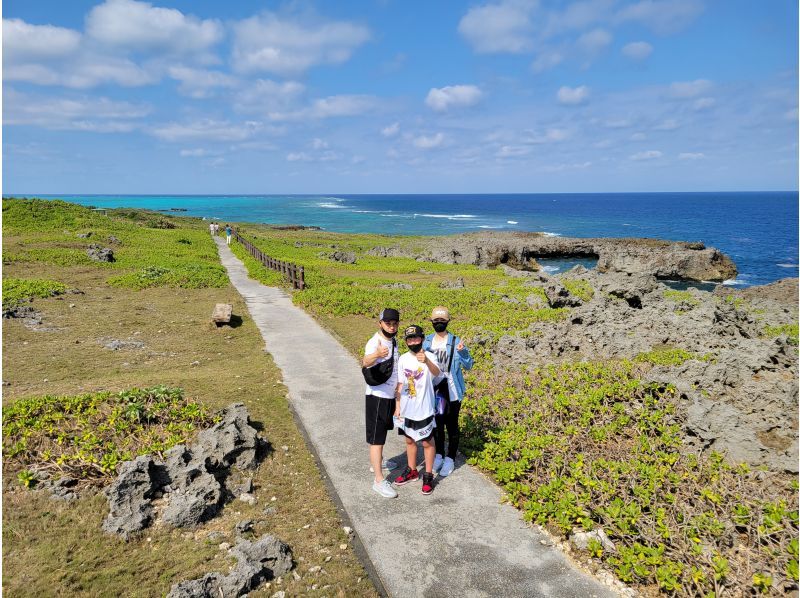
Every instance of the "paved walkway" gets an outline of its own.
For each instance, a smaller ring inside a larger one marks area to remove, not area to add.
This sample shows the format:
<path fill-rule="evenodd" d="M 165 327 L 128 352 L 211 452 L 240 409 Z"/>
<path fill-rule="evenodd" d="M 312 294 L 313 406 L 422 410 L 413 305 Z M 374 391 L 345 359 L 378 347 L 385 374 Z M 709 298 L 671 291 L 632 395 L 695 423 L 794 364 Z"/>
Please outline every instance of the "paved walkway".
<path fill-rule="evenodd" d="M 500 504 L 501 493 L 495 485 L 470 466 L 458 461 L 456 471 L 447 478 L 441 478 L 432 495 L 422 496 L 419 482 L 398 488 L 398 499 L 384 499 L 371 490 L 372 481 L 364 435 L 364 383 L 357 361 L 336 340 L 301 309 L 293 305 L 289 296 L 281 289 L 265 286 L 247 277 L 246 269 L 219 237 L 215 237 L 221 258 L 232 283 L 243 298 L 265 341 L 266 348 L 283 373 L 293 407 L 368 556 L 375 575 L 389 596 L 460 597 L 501 596 L 613 597 L 613 592 L 574 568 L 559 550 L 543 545 L 547 538 L 523 522 L 519 512 L 511 506 Z M 395 433 L 390 433 L 384 456 L 404 458 L 404 445 Z"/>

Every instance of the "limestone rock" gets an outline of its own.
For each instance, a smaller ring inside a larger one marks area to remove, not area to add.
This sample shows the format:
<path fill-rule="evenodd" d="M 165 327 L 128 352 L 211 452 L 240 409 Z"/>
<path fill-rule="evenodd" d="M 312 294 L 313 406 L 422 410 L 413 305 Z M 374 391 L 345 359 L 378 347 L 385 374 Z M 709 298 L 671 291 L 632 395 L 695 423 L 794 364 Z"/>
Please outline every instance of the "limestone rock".
<path fill-rule="evenodd" d="M 115 260 L 112 248 L 101 248 L 101 246 L 96 244 L 91 244 L 86 253 L 92 260 L 100 262 L 114 262 Z"/>

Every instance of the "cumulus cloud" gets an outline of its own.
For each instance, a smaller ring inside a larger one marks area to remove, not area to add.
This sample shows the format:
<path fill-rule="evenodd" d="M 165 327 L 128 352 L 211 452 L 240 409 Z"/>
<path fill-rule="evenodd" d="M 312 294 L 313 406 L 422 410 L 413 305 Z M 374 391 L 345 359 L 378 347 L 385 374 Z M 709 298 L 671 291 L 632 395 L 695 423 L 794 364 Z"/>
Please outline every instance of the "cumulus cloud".
<path fill-rule="evenodd" d="M 702 12 L 704 7 L 701 0 L 643 0 L 624 7 L 616 14 L 615 20 L 620 23 L 632 22 L 639 22 L 661 35 L 675 33 L 683 29 L 693 22 Z"/>
<path fill-rule="evenodd" d="M 268 117 L 275 121 L 287 121 L 318 120 L 335 117 L 343 117 L 360 115 L 375 108 L 377 101 L 374 96 L 360 95 L 338 95 L 314 100 L 311 104 L 305 107 L 285 112 L 277 111 L 268 113 Z"/>
<path fill-rule="evenodd" d="M 471 85 L 457 85 L 440 88 L 431 88 L 426 98 L 425 103 L 432 109 L 439 112 L 443 112 L 455 107 L 468 107 L 474 105 L 480 101 L 483 95 L 481 91 L 477 86 Z"/>
<path fill-rule="evenodd" d="M 630 156 L 630 160 L 637 161 L 644 161 L 657 159 L 663 156 L 662 152 L 657 150 L 649 150 L 636 153 Z"/>
<path fill-rule="evenodd" d="M 16 63 L 57 58 L 72 54 L 78 50 L 81 39 L 81 34 L 74 30 L 48 25 L 31 25 L 19 19 L 3 19 L 3 43 L 4 62 Z"/>
<path fill-rule="evenodd" d="M 267 115 L 271 113 L 280 113 L 294 109 L 305 92 L 305 85 L 294 81 L 277 82 L 267 79 L 258 79 L 239 91 L 236 95 L 233 107 L 240 112 Z"/>
<path fill-rule="evenodd" d="M 458 31 L 478 53 L 523 53 L 533 48 L 531 13 L 534 2 L 522 0 L 507 0 L 503 2 L 482 5 L 470 9 L 461 19 L 458 26 Z"/>
<path fill-rule="evenodd" d="M 316 150 L 325 149 L 327 149 L 329 146 L 327 142 L 319 138 L 314 138 L 310 144 L 311 147 Z"/>
<path fill-rule="evenodd" d="M 168 68 L 168 73 L 170 77 L 180 82 L 179 91 L 183 94 L 195 98 L 206 98 L 213 94 L 215 89 L 236 87 L 239 83 L 237 79 L 221 72 L 202 69 L 197 69 L 184 66 L 173 66 Z"/>
<path fill-rule="evenodd" d="M 385 127 L 381 131 L 381 135 L 388 138 L 394 137 L 398 135 L 400 130 L 400 126 L 399 122 L 395 122 Z"/>
<path fill-rule="evenodd" d="M 701 111 L 709 109 L 716 105 L 716 99 L 709 97 L 704 97 L 698 99 L 693 102 L 692 106 L 695 111 Z"/>
<path fill-rule="evenodd" d="M 365 26 L 342 21 L 319 22 L 307 23 L 280 17 L 272 13 L 266 13 L 246 19 L 234 25 L 233 65 L 236 70 L 244 73 L 261 72 L 270 72 L 286 76 L 298 75 L 317 65 L 326 64 L 341 64 L 349 60 L 355 50 L 370 39 L 370 30 Z"/>
<path fill-rule="evenodd" d="M 536 73 L 540 73 L 555 67 L 563 61 L 564 57 L 560 52 L 554 51 L 547 51 L 542 53 L 535 59 L 531 65 L 531 69 Z"/>
<path fill-rule="evenodd" d="M 681 160 L 695 160 L 704 159 L 705 155 L 702 153 L 696 153 L 686 152 L 684 153 L 680 153 L 678 157 Z"/>
<path fill-rule="evenodd" d="M 234 124 L 227 121 L 219 121 L 208 119 L 204 119 L 189 123 L 170 123 L 154 127 L 148 132 L 159 139 L 171 142 L 179 142 L 203 139 L 215 141 L 244 141 L 263 128 L 261 123 L 252 121 Z"/>
<path fill-rule="evenodd" d="M 653 46 L 645 41 L 640 41 L 638 42 L 633 42 L 629 43 L 622 48 L 622 54 L 631 60 L 642 61 L 648 58 L 652 54 Z"/>
<path fill-rule="evenodd" d="M 31 125 L 49 129 L 62 130 L 78 130 L 98 132 L 129 132 L 140 126 L 138 121 L 152 112 L 150 105 L 116 101 L 103 97 L 98 98 L 80 97 L 42 97 L 18 92 L 12 89 L 7 89 L 4 94 L 3 124 L 7 126 L 14 125 Z"/>
<path fill-rule="evenodd" d="M 578 46 L 586 53 L 593 56 L 603 51 L 611 44 L 613 37 L 608 31 L 601 29 L 595 29 L 580 36 L 576 42 Z"/>
<path fill-rule="evenodd" d="M 585 86 L 581 86 L 573 88 L 562 86 L 557 93 L 558 102 L 563 105 L 578 105 L 586 103 L 589 97 L 589 88 Z"/>
<path fill-rule="evenodd" d="M 415 147 L 422 149 L 431 149 L 439 147 L 444 143 L 444 136 L 442 133 L 438 133 L 429 137 L 424 135 L 414 138 L 412 142 Z"/>
<path fill-rule="evenodd" d="M 88 14 L 86 20 L 86 35 L 109 47 L 116 47 L 139 52 L 152 52 L 176 54 L 191 54 L 205 51 L 222 39 L 223 33 L 222 25 L 217 20 L 201 20 L 195 17 L 186 15 L 175 9 L 155 7 L 150 3 L 131 0 L 106 0 L 106 2 L 95 7 Z"/>
<path fill-rule="evenodd" d="M 683 82 L 675 82 L 670 85 L 669 90 L 671 97 L 679 99 L 690 99 L 704 94 L 709 91 L 712 87 L 711 81 L 703 79 L 696 79 L 698 80 Z"/>

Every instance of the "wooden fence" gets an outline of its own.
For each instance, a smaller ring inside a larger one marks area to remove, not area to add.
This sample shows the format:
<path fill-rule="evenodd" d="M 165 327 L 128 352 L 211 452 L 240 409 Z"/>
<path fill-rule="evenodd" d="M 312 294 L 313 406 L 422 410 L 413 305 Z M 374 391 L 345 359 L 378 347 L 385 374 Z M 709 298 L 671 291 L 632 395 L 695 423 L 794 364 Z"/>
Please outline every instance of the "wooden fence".
<path fill-rule="evenodd" d="M 304 267 L 280 260 L 275 259 L 265 254 L 245 238 L 240 235 L 237 230 L 233 229 L 233 235 L 234 239 L 243 245 L 251 256 L 260 261 L 266 267 L 284 274 L 295 289 L 301 290 L 305 289 L 304 272 Z"/>

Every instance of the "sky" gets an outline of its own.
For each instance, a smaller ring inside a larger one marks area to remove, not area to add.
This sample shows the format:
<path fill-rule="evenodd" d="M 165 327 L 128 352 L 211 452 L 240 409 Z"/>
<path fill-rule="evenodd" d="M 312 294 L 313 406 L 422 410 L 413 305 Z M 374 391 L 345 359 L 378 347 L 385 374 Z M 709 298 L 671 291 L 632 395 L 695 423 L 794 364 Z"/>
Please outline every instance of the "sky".
<path fill-rule="evenodd" d="M 2 3 L 3 194 L 235 194 L 595 192 L 796 190 L 798 186 L 798 3 L 793 0 L 505 0 L 486 2 L 373 0 L 328 2 L 72 0 L 7 0 Z"/>

